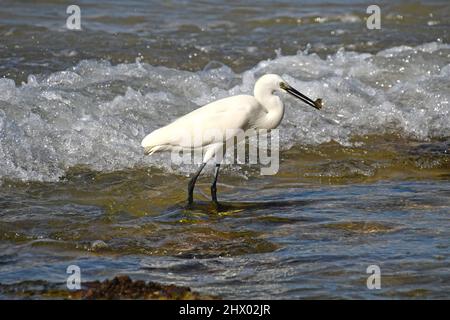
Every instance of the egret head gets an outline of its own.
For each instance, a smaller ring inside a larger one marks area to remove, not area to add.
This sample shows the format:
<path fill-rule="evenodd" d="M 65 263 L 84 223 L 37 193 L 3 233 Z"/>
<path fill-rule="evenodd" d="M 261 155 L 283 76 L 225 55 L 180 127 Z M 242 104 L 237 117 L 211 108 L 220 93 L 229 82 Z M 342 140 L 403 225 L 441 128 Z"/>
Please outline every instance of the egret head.
<path fill-rule="evenodd" d="M 255 86 L 255 91 L 260 88 L 263 90 L 270 90 L 271 92 L 278 91 L 286 92 L 299 99 L 305 103 L 319 110 L 322 108 L 322 100 L 320 99 L 313 100 L 308 97 L 297 90 L 291 86 L 279 76 L 275 74 L 268 74 L 261 77 L 257 82 Z"/>

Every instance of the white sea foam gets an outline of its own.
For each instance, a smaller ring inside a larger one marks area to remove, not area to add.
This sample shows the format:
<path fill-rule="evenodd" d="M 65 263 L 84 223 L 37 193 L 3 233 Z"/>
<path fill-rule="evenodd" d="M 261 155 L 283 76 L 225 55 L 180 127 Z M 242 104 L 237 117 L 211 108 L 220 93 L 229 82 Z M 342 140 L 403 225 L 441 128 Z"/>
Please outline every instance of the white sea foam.
<path fill-rule="evenodd" d="M 168 166 L 165 156 L 145 157 L 139 143 L 146 134 L 203 104 L 230 95 L 252 92 L 255 80 L 264 73 L 279 73 L 293 86 L 312 98 L 321 97 L 326 104 L 320 112 L 288 96 L 283 97 L 286 104 L 286 114 L 280 129 L 281 148 L 287 149 L 295 145 L 316 145 L 333 140 L 344 145 L 350 144 L 350 138 L 357 135 L 395 133 L 412 139 L 425 140 L 450 136 L 450 45 L 434 42 L 415 47 L 402 46 L 388 49 L 375 54 L 348 52 L 341 50 L 325 59 L 313 54 L 301 52 L 294 56 L 278 56 L 274 60 L 262 61 L 255 67 L 241 74 L 234 73 L 229 67 L 217 64 L 197 73 L 153 66 L 137 61 L 131 64 L 112 65 L 104 61 L 83 61 L 69 70 L 54 73 L 46 77 L 30 75 L 27 82 L 17 87 L 11 79 L 0 79 L 0 176 L 26 180 L 57 180 L 70 167 L 80 164 L 86 165 L 95 170 L 114 170 L 144 165 Z"/>

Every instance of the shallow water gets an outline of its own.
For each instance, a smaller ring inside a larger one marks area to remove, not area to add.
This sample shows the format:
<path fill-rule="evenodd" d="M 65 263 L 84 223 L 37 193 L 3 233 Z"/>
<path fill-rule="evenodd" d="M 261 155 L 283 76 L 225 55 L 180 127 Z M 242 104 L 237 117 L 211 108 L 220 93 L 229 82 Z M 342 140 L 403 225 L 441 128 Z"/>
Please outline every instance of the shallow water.
<path fill-rule="evenodd" d="M 380 2 L 383 14 L 382 29 L 373 31 L 365 29 L 365 10 L 370 3 L 362 1 L 308 2 L 299 7 L 296 1 L 263 2 L 259 8 L 234 3 L 173 1 L 161 3 L 81 1 L 83 31 L 65 30 L 65 6 L 58 1 L 47 1 L 37 8 L 24 1 L 10 1 L 0 9 L 0 161 L 0 284 L 15 284 L 18 298 L 22 289 L 39 288 L 44 283 L 65 283 L 67 265 L 80 265 L 83 280 L 102 280 L 123 272 L 135 278 L 189 286 L 197 291 L 233 298 L 448 298 L 450 291 L 449 244 L 450 234 L 450 50 L 449 27 L 450 7 L 446 1 L 420 3 Z M 172 165 L 167 154 L 144 157 L 139 143 L 146 133 L 211 100 L 239 93 L 251 93 L 255 81 L 261 74 L 275 72 L 310 97 L 322 97 L 326 105 L 320 113 L 285 96 L 286 114 L 280 129 L 281 164 L 277 176 L 260 176 L 258 166 L 225 166 L 218 184 L 220 209 L 209 205 L 210 166 L 198 182 L 195 205 L 188 209 L 185 204 L 187 177 L 194 167 Z M 379 264 L 382 274 L 382 290 L 368 290 L 366 267 Z M 0 298 L 12 296 L 0 285 Z"/>

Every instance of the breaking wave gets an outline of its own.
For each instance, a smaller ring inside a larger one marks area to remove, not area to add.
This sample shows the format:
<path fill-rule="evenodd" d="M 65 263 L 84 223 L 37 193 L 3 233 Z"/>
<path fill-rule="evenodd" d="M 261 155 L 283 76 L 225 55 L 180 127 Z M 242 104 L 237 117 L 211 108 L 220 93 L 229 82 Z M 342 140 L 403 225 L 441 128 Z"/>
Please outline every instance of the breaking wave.
<path fill-rule="evenodd" d="M 146 134 L 199 106 L 220 98 L 241 93 L 252 93 L 254 83 L 259 76 L 266 73 L 278 73 L 289 83 L 311 97 L 321 97 L 326 103 L 321 113 L 289 97 L 284 97 L 286 113 L 280 128 L 280 144 L 283 150 L 298 145 L 316 145 L 334 140 L 343 145 L 350 145 L 352 137 L 369 134 L 394 134 L 411 139 L 423 141 L 450 137 L 450 45 L 434 42 L 415 47 L 398 46 L 373 54 L 340 51 L 323 59 L 317 55 L 302 51 L 293 56 L 278 55 L 275 59 L 261 62 L 253 68 L 242 73 L 236 73 L 223 64 L 212 62 L 201 71 L 192 72 L 145 64 L 138 60 L 134 63 L 113 65 L 106 61 L 83 60 L 71 69 L 47 75 L 30 75 L 27 82 L 17 86 L 13 80 L 5 78 L 0 80 L 0 177 L 24 180 L 56 180 L 64 174 L 68 168 L 78 165 L 85 165 L 94 170 L 107 171 L 150 165 L 168 168 L 162 156 L 144 157 L 140 142 Z"/>

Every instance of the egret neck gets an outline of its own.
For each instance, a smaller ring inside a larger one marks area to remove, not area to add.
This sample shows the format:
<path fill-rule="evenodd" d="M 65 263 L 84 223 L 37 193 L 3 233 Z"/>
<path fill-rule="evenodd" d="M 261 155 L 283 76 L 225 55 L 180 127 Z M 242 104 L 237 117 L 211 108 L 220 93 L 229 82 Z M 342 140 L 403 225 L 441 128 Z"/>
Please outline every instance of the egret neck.
<path fill-rule="evenodd" d="M 284 105 L 280 97 L 274 94 L 279 88 L 277 83 L 262 81 L 260 81 L 265 79 L 260 79 L 262 80 L 256 82 L 254 89 L 254 96 L 260 105 L 265 109 L 266 113 L 263 119 L 260 119 L 259 124 L 260 128 L 267 129 L 273 129 L 277 127 L 280 123 L 284 115 Z"/>

